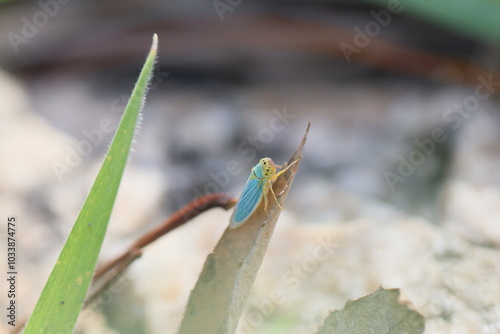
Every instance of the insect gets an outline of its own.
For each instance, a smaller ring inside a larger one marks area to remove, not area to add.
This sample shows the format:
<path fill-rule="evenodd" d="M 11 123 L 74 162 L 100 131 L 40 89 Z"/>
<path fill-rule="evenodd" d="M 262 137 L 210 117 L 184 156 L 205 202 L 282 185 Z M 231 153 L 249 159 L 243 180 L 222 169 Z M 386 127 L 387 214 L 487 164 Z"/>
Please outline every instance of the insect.
<path fill-rule="evenodd" d="M 299 161 L 301 157 L 276 174 L 277 167 L 271 158 L 266 157 L 261 159 L 257 165 L 253 168 L 237 203 L 230 222 L 230 228 L 236 228 L 244 224 L 247 220 L 254 212 L 262 200 L 264 200 L 264 209 L 267 213 L 267 196 L 270 190 L 274 198 L 280 209 L 283 209 L 277 200 L 276 196 L 273 191 L 272 186 L 279 176 L 288 170 L 293 165 Z"/>

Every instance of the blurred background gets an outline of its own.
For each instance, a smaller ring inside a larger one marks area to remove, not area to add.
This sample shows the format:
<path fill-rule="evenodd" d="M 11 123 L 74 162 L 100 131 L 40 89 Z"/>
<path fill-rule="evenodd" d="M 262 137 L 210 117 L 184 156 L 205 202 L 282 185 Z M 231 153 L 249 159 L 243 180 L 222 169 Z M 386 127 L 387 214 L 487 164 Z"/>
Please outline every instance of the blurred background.
<path fill-rule="evenodd" d="M 240 333 L 313 333 L 329 309 L 341 308 L 348 298 L 358 298 L 381 285 L 401 288 L 427 320 L 426 333 L 500 333 L 500 288 L 498 284 L 500 235 L 500 114 L 500 4 L 493 1 L 332 1 L 328 2 L 216 0 L 212 1 L 118 1 L 90 2 L 44 0 L 3 2 L 0 6 L 0 94 L 2 102 L 0 106 L 0 207 L 4 217 L 15 214 L 19 222 L 19 322 L 30 313 L 97 173 L 155 33 L 159 35 L 159 57 L 139 128 L 103 249 L 103 259 L 112 257 L 165 217 L 202 194 L 222 191 L 238 197 L 252 167 L 264 156 L 272 157 L 278 165 L 287 161 L 299 143 L 309 120 L 312 124 L 303 159 L 275 236 L 241 325 Z M 80 320 L 79 333 L 173 333 L 204 260 L 226 226 L 230 213 L 215 209 L 150 246 L 130 270 L 129 283 Z M 310 272 L 298 291 L 289 291 L 287 302 L 266 313 L 257 306 L 281 280 L 282 274 L 307 257 L 307 250 L 323 235 L 331 235 L 339 253 Z M 407 277 L 409 264 L 416 264 L 414 276 Z M 2 332 L 12 330 L 2 321 Z M 238 168 L 227 168 L 230 161 Z"/>

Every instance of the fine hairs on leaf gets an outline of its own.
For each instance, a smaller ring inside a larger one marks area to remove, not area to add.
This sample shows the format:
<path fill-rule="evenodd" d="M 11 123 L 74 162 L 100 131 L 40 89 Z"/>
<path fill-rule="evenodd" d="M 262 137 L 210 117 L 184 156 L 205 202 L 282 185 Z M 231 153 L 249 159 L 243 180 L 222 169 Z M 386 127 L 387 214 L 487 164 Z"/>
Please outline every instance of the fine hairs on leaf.
<path fill-rule="evenodd" d="M 100 170 L 68 237 L 23 333 L 72 333 L 90 284 L 114 204 L 115 200 L 131 147 L 134 133 L 143 104 L 148 84 L 151 78 L 157 51 L 158 39 L 155 33 L 150 50 L 109 149 Z"/>
<path fill-rule="evenodd" d="M 268 196 L 267 213 L 265 212 L 263 202 L 243 226 L 235 229 L 227 228 L 212 253 L 208 255 L 195 287 L 192 291 L 178 332 L 180 334 L 203 333 L 207 334 L 216 333 L 234 333 L 265 253 L 281 211 L 272 196 Z M 273 186 L 274 193 L 279 194 L 278 199 L 280 205 L 286 208 L 284 204 L 300 162 L 290 167 L 290 169 L 279 177 Z M 289 160 L 289 164 L 301 157 L 310 126 L 309 122 L 302 140 L 293 156 Z"/>

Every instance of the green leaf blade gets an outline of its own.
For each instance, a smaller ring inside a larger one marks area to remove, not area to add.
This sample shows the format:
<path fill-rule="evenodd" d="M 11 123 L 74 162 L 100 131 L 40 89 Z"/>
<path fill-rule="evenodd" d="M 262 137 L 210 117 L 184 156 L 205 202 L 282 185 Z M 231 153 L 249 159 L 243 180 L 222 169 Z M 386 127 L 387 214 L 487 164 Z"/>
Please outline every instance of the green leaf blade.
<path fill-rule="evenodd" d="M 153 71 L 157 48 L 157 36 L 154 34 L 152 46 L 135 87 L 102 166 L 69 236 L 52 271 L 33 312 L 23 333 L 71 333 L 74 328 L 92 278 L 111 214 L 132 143 L 136 126 L 150 79 Z"/>
<path fill-rule="evenodd" d="M 398 289 L 392 289 L 386 290 L 380 287 L 378 290 L 368 295 L 353 301 L 348 301 L 342 310 L 335 311 L 331 312 L 317 332 L 316 334 L 345 333 L 367 333 L 390 334 L 394 333 L 403 334 L 420 334 L 424 332 L 425 326 L 425 319 L 418 313 L 399 301 L 399 297 L 400 293 Z"/>

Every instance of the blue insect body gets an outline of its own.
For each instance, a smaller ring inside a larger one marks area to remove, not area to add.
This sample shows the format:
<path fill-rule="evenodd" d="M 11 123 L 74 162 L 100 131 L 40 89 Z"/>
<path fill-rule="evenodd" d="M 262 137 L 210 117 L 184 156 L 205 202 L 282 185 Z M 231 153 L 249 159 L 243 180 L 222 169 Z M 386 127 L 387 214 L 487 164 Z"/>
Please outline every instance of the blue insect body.
<path fill-rule="evenodd" d="M 252 170 L 249 178 L 246 183 L 241 195 L 237 203 L 230 222 L 230 228 L 236 228 L 244 224 L 257 208 L 262 200 L 264 200 L 264 210 L 267 211 L 267 195 L 270 190 L 279 207 L 282 209 L 277 200 L 272 188 L 273 183 L 277 180 L 278 176 L 285 172 L 290 167 L 298 161 L 298 159 L 277 174 L 276 171 L 276 166 L 271 158 L 262 158 L 259 162 Z"/>

